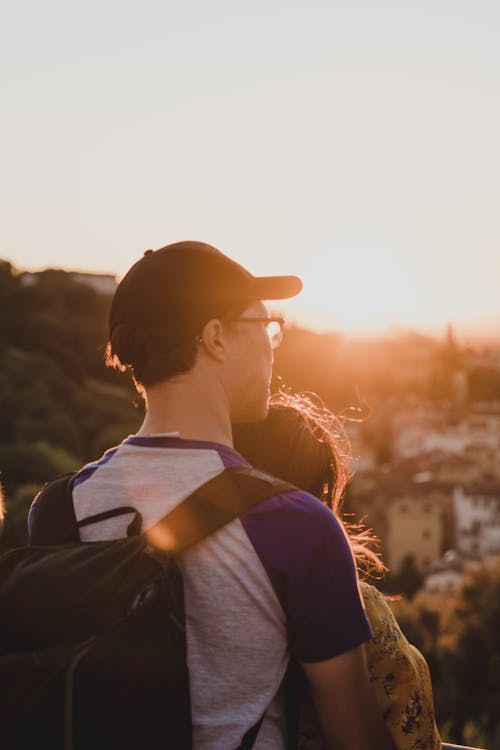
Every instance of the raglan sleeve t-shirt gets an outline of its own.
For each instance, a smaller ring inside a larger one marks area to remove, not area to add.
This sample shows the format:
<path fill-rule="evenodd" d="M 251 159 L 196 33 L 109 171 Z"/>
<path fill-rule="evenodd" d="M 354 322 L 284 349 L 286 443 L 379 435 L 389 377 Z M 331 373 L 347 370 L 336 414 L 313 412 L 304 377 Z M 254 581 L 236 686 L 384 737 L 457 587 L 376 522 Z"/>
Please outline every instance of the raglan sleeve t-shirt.
<path fill-rule="evenodd" d="M 267 499 L 180 556 L 184 580 L 188 650 L 195 747 L 200 750 L 217 750 L 221 747 L 237 747 L 244 733 L 265 714 L 254 750 L 277 750 L 285 747 L 282 706 L 280 688 L 290 655 L 300 662 L 324 661 L 353 649 L 371 638 L 371 630 L 362 604 L 352 552 L 341 523 L 328 508 L 310 494 L 296 490 Z M 78 472 L 73 487 L 73 503 L 76 520 L 120 506 L 131 505 L 140 512 L 146 530 L 204 483 L 228 467 L 247 463 L 234 449 L 214 443 L 170 437 L 141 438 L 133 436 Z M 30 510 L 29 525 L 31 538 L 42 544 L 52 544 L 55 519 L 42 491 Z M 125 537 L 130 519 L 124 516 L 81 528 L 81 540 L 87 542 Z"/>

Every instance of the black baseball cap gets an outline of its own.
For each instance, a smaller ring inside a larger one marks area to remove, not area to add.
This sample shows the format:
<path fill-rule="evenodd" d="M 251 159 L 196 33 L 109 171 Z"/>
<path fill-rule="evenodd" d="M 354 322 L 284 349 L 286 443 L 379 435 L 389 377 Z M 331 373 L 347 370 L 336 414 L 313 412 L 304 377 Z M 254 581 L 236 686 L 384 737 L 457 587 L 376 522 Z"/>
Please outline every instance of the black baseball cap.
<path fill-rule="evenodd" d="M 125 325 L 130 331 L 161 331 L 161 338 L 166 348 L 172 348 L 196 335 L 207 321 L 224 314 L 226 310 L 240 306 L 245 307 L 258 300 L 273 300 L 286 299 L 296 295 L 302 290 L 302 282 L 297 276 L 278 276 L 256 277 L 211 245 L 194 241 L 183 241 L 163 247 L 155 251 L 147 250 L 142 258 L 133 265 L 118 285 L 112 301 L 109 318 L 110 340 L 117 326 Z"/>

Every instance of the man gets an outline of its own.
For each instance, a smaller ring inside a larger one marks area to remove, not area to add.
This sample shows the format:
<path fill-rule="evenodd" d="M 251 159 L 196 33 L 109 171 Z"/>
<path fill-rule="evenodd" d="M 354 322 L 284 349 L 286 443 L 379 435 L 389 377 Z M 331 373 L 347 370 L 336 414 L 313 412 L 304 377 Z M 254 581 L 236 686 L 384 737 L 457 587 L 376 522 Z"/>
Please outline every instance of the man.
<path fill-rule="evenodd" d="M 185 589 L 188 656 L 195 748 L 206 750 L 238 748 L 245 733 L 262 719 L 254 750 L 277 750 L 285 747 L 283 681 L 290 654 L 301 662 L 309 681 L 328 747 L 366 750 L 392 748 L 374 704 L 361 645 L 371 634 L 360 600 L 351 552 L 337 519 L 310 495 L 297 491 L 266 500 L 180 556 Z M 279 320 L 270 318 L 262 299 L 283 299 L 299 293 L 302 284 L 297 277 L 255 277 L 214 248 L 198 242 L 181 242 L 144 255 L 128 272 L 117 288 L 111 307 L 108 365 L 130 370 L 146 402 L 146 415 L 139 432 L 105 454 L 100 460 L 81 469 L 74 482 L 73 501 L 77 520 L 118 506 L 131 505 L 140 510 L 146 530 L 200 486 L 227 467 L 246 463 L 232 448 L 232 423 L 264 419 L 267 411 L 274 346 L 279 342 Z M 129 516 L 108 519 L 81 529 L 82 541 L 125 537 Z M 38 506 L 35 501 L 30 516 L 31 533 L 36 531 Z"/>

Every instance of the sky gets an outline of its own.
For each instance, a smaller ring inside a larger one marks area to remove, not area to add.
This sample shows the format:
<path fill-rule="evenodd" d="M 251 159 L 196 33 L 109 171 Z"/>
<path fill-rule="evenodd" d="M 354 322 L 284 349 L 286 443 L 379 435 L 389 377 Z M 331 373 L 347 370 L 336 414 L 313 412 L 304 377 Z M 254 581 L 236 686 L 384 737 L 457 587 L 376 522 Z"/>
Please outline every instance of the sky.
<path fill-rule="evenodd" d="M 0 44 L 2 153 L 0 175 L 0 256 L 21 269 L 63 268 L 121 275 L 145 250 L 188 238 L 212 243 L 256 274 L 298 274 L 305 283 L 301 296 L 279 306 L 289 319 L 319 330 L 330 329 L 362 334 L 404 328 L 441 332 L 452 321 L 458 333 L 500 334 L 500 4 L 495 0 L 365 0 L 335 1 L 255 0 L 135 1 L 19 0 L 0 12 Z"/>

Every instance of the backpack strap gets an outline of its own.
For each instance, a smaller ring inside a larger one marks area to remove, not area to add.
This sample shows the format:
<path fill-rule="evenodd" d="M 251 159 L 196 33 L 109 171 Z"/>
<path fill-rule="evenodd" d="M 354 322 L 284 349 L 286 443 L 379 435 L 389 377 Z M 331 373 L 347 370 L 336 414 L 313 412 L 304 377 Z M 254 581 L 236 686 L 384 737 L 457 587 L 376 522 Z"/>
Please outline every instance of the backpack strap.
<path fill-rule="evenodd" d="M 141 534 L 142 524 L 142 516 L 137 509 L 132 506 L 119 506 L 84 518 L 76 523 L 78 529 L 98 522 L 123 515 L 134 514 L 134 518 L 128 526 L 127 529 L 127 536 L 135 536 Z"/>
<path fill-rule="evenodd" d="M 297 489 L 291 484 L 245 465 L 228 468 L 204 484 L 146 532 L 146 536 L 153 546 L 176 553 L 180 552 L 214 532 L 269 497 Z M 77 472 L 72 472 L 57 478 L 43 488 L 38 497 L 30 541 L 31 545 L 63 544 L 80 541 L 79 528 L 117 516 L 134 513 L 134 517 L 127 529 L 128 536 L 141 534 L 142 516 L 133 506 L 120 506 L 76 521 L 72 497 L 73 482 Z"/>
<path fill-rule="evenodd" d="M 247 466 L 236 466 L 228 468 L 201 486 L 152 527 L 145 532 L 145 536 L 153 546 L 176 554 L 181 552 L 213 533 L 261 502 L 270 497 L 298 489 L 294 485 Z"/>
<path fill-rule="evenodd" d="M 35 511 L 30 538 L 30 545 L 52 545 L 80 542 L 79 529 L 92 523 L 121 515 L 134 514 L 134 517 L 127 529 L 127 536 L 141 534 L 142 520 L 141 514 L 132 506 L 121 506 L 83 519 L 77 522 L 72 498 L 73 484 L 77 472 L 72 472 L 61 476 L 52 481 L 41 490 L 36 501 Z"/>

